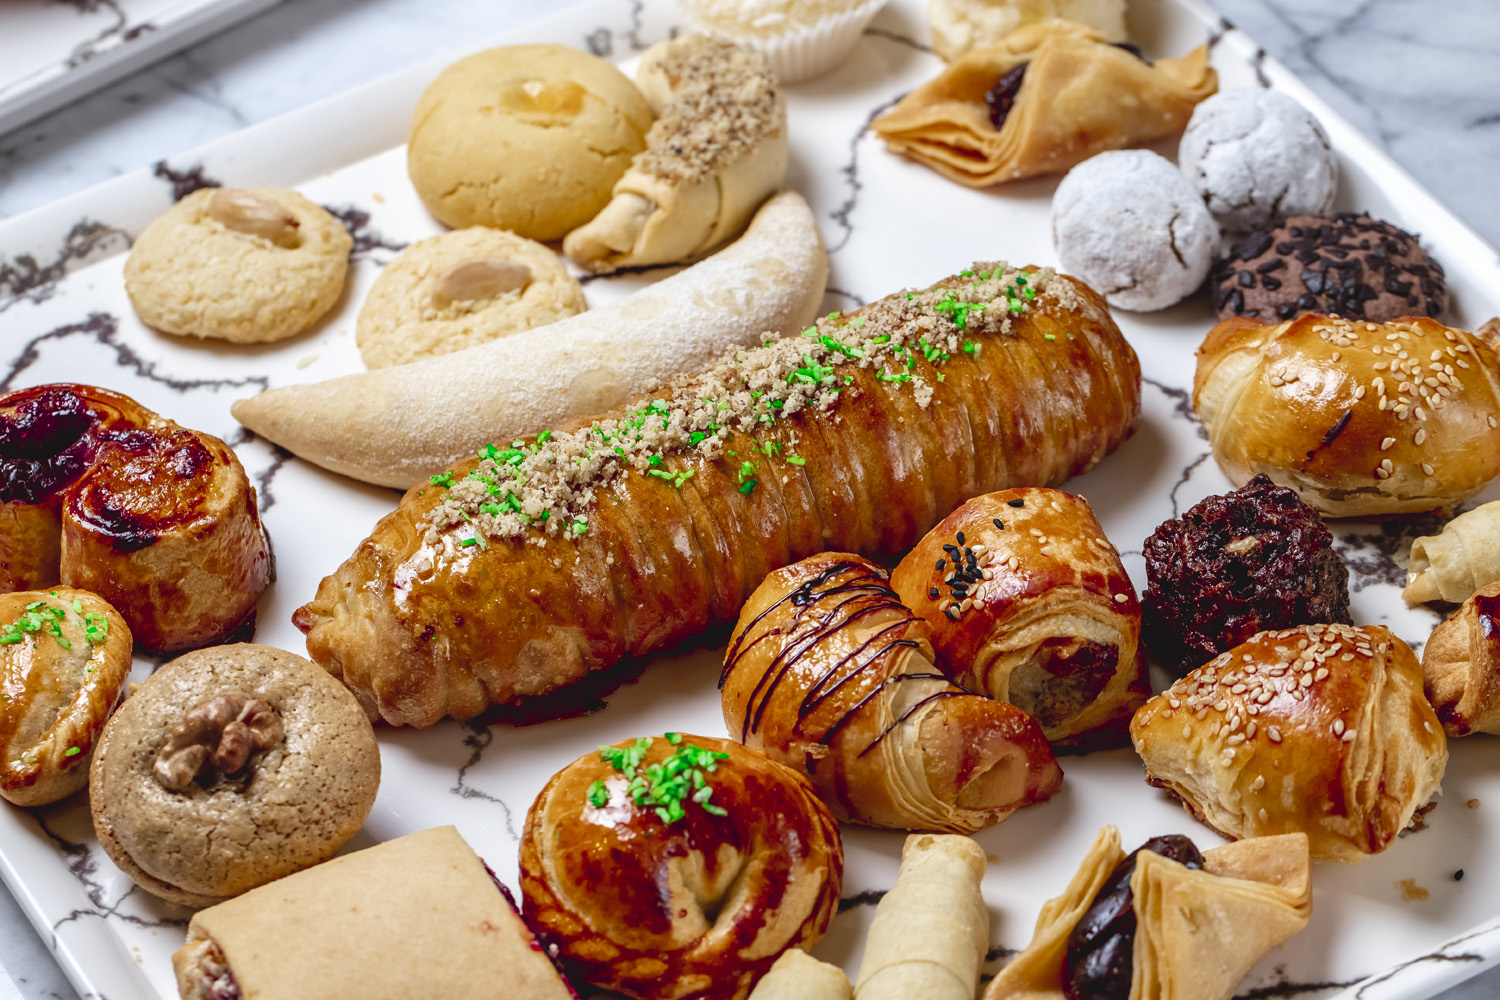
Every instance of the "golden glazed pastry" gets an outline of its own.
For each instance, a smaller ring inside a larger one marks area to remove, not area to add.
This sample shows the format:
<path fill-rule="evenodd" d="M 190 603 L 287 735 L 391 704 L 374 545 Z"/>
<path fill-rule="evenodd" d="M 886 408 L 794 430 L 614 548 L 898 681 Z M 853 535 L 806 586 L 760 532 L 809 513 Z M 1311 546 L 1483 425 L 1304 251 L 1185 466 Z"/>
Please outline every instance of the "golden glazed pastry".
<path fill-rule="evenodd" d="M 521 845 L 521 883 L 526 919 L 573 978 L 641 1000 L 741 1000 L 787 948 L 810 947 L 824 934 L 839 900 L 844 855 L 836 822 L 800 774 L 734 742 L 678 733 L 606 746 L 573 762 L 549 781 L 529 810 Z"/>
<path fill-rule="evenodd" d="M 1182 131 L 1196 104 L 1217 91 L 1217 73 L 1208 66 L 1208 47 L 1201 46 L 1182 58 L 1148 63 L 1087 27 L 1063 21 L 1048 21 L 1019 29 L 997 43 L 971 50 L 952 62 L 937 78 L 913 91 L 871 125 L 892 151 L 905 154 L 959 183 L 978 188 L 1035 175 L 1063 172 L 1102 151 L 1137 145 Z M 988 94 L 1003 89 L 1009 109 L 997 125 Z"/>
<path fill-rule="evenodd" d="M 765 57 L 748 47 L 704 35 L 688 35 L 655 45 L 643 55 L 637 81 L 658 117 L 646 136 L 646 147 L 614 187 L 610 203 L 591 221 L 568 234 L 563 246 L 565 254 L 581 267 L 597 272 L 690 260 L 710 252 L 741 233 L 760 204 L 782 184 L 788 163 L 785 102 Z"/>
<path fill-rule="evenodd" d="M 1023 487 L 977 497 L 961 506 L 923 538 L 891 573 L 892 586 L 905 604 L 928 622 L 939 660 L 962 687 L 1017 706 L 1039 721 L 1048 740 L 1057 746 L 1084 746 L 1123 740 L 1131 716 L 1150 694 L 1140 642 L 1142 608 L 1117 554 L 1085 500 L 1055 489 Z"/>
<path fill-rule="evenodd" d="M 187 943 L 172 956 L 181 1000 L 282 1000 L 342 1000 L 353 997 L 411 1000 L 460 996 L 481 1000 L 577 1000 L 510 903 L 508 894 L 452 826 L 425 830 L 331 860 L 195 914 L 189 924 Z"/>
<path fill-rule="evenodd" d="M 1355 863 L 1390 846 L 1420 808 L 1439 790 L 1448 755 L 1441 724 L 1422 691 L 1422 670 L 1409 646 L 1381 626 L 1306 625 L 1284 630 L 1262 632 L 1186 676 L 1138 710 L 1130 728 L 1135 747 L 1145 763 L 1147 782 L 1175 794 L 1191 814 L 1229 838 L 1245 838 L 1295 832 L 1306 833 L 1314 857 Z"/>
<path fill-rule="evenodd" d="M 1251 318 L 1230 318 L 1214 327 L 1198 351 L 1193 406 L 1207 432 L 1218 465 L 1238 487 L 1260 472 L 1294 491 L 1323 514 L 1340 517 L 1413 513 L 1451 506 L 1473 494 L 1500 473 L 1500 361 L 1490 340 L 1425 318 L 1410 317 L 1385 323 L 1359 322 L 1312 313 L 1269 327 Z"/>
<path fill-rule="evenodd" d="M 1500 581 L 1482 587 L 1452 616 L 1432 632 L 1424 648 L 1422 661 L 1426 694 L 1449 737 L 1463 736 L 1475 732 L 1500 734 Z"/>
<path fill-rule="evenodd" d="M 132 635 L 124 620 L 111 605 L 89 592 L 61 586 L 48 591 L 28 591 L 0 594 L 0 723 L 0 796 L 21 807 L 53 803 L 81 789 L 87 782 L 93 748 L 119 698 L 131 669 Z"/>
<path fill-rule="evenodd" d="M 211 644 L 253 627 L 256 603 L 269 578 L 270 558 L 259 518 L 255 492 L 233 451 L 217 437 L 184 429 L 121 394 L 90 386 L 54 383 L 0 395 L 0 591 L 47 588 L 59 582 L 96 593 L 116 608 L 129 624 L 135 642 L 152 651 L 178 650 Z"/>
<path fill-rule="evenodd" d="M 983 994 L 982 1000 L 1060 1000 L 1081 995 L 1068 989 L 1070 944 L 1089 928 L 1080 926 L 1097 904 L 1133 909 L 1135 933 L 1129 947 L 1129 967 L 1098 978 L 1088 1000 L 1230 1000 L 1245 974 L 1264 956 L 1307 925 L 1312 901 L 1307 837 L 1297 834 L 1257 838 L 1210 849 L 1185 864 L 1156 852 L 1186 838 L 1156 838 L 1127 859 L 1115 826 L 1105 826 L 1065 890 L 1042 907 L 1030 945 L 1001 970 Z"/>
<path fill-rule="evenodd" d="M 745 603 L 727 650 L 721 682 L 725 723 L 731 736 L 804 773 L 839 818 L 879 826 L 969 833 L 1004 819 L 1016 809 L 1049 798 L 1061 784 L 1062 773 L 1037 723 L 1017 708 L 955 687 L 934 664 L 929 627 L 898 600 L 881 569 L 859 556 L 825 552 L 771 573 Z"/>
<path fill-rule="evenodd" d="M 1139 408 L 1139 364 L 1096 294 L 1055 273 L 976 264 L 977 271 L 922 291 L 893 295 L 853 314 L 829 316 L 812 331 L 746 350 L 574 432 L 547 433 L 510 448 L 495 447 L 409 494 L 295 617 L 315 658 L 355 691 L 370 712 L 394 723 L 420 726 L 560 689 L 627 656 L 645 656 L 733 618 L 769 572 L 827 549 L 892 557 L 968 496 L 1021 483 L 1055 483 L 1092 467 L 1134 428 Z"/>
<path fill-rule="evenodd" d="M 1485 504 L 1459 515 L 1444 525 L 1439 535 L 1418 537 L 1412 543 L 1406 585 L 1401 597 L 1409 604 L 1439 601 L 1461 604 L 1483 588 L 1500 581 L 1500 501 Z"/>

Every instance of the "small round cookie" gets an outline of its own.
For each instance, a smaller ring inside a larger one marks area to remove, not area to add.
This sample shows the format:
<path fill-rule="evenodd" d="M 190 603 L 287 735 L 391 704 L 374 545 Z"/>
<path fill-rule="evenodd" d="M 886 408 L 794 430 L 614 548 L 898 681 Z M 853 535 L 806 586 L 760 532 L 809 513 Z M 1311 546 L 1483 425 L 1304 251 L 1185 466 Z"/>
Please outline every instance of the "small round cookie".
<path fill-rule="evenodd" d="M 1443 267 L 1425 252 L 1414 235 L 1363 213 L 1294 216 L 1275 228 L 1256 231 L 1239 242 L 1217 266 L 1211 283 L 1214 308 L 1221 320 L 1243 315 L 1271 325 L 1309 312 L 1330 314 L 1353 320 L 1385 322 L 1408 316 L 1424 316 L 1443 322 L 1449 299 Z"/>
<path fill-rule="evenodd" d="M 535 240 L 555 240 L 594 217 L 610 199 L 611 191 L 637 153 L 645 149 L 645 135 L 652 122 L 651 108 L 633 83 L 609 62 L 586 53 L 558 45 L 507 46 L 475 54 L 449 66 L 426 90 L 416 107 L 408 147 L 408 175 L 422 200 L 434 217 L 453 228 L 482 225 L 505 229 Z"/>
<path fill-rule="evenodd" d="M 1327 135 L 1315 118 L 1294 99 L 1275 90 L 1244 88 L 1218 93 L 1195 107 L 1179 147 L 1179 167 L 1199 191 L 1214 218 L 1227 230 L 1244 231 L 1270 225 L 1288 216 L 1325 212 L 1333 205 L 1339 170 Z"/>
<path fill-rule="evenodd" d="M 1052 214 L 1054 240 L 1062 269 L 1100 291 L 1111 305 L 1135 311 L 1152 311 L 1169 307 L 1196 290 L 1207 275 L 1218 240 L 1218 229 L 1195 189 L 1171 163 L 1153 152 L 1142 150 L 1105 151 L 1073 168 L 1056 188 Z"/>
<path fill-rule="evenodd" d="M 97 837 L 111 859 L 143 889 L 169 902 L 205 907 L 331 857 L 360 827 L 373 804 L 379 782 L 380 759 L 372 727 L 353 695 L 328 673 L 302 657 L 265 645 L 241 644 L 198 650 L 170 662 L 142 683 L 107 724 L 90 769 L 90 805 Z"/>
<path fill-rule="evenodd" d="M 207 188 L 191 193 L 146 228 L 135 242 L 124 268 L 126 291 L 137 313 L 144 323 L 167 333 L 225 340 L 236 344 L 278 341 L 307 330 L 333 306 L 342 292 L 352 240 L 344 226 L 328 212 L 296 192 L 282 188 L 260 187 L 243 189 Z"/>
<path fill-rule="evenodd" d="M 545 246 L 509 232 L 477 226 L 432 237 L 413 244 L 385 266 L 366 299 L 356 322 L 356 340 L 366 364 L 371 369 L 393 366 L 453 352 L 580 313 L 587 308 L 580 284 L 569 274 L 558 256 Z"/>

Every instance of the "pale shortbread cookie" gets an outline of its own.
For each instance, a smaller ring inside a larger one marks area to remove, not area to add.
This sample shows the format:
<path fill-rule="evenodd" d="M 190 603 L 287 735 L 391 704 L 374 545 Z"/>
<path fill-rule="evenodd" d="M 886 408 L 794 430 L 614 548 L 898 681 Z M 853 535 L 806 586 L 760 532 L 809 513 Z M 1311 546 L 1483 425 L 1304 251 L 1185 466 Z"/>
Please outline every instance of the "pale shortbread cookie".
<path fill-rule="evenodd" d="M 414 114 L 408 149 L 408 170 L 412 182 L 431 214 L 450 227 L 490 226 L 542 241 L 558 239 L 596 215 L 609 200 L 612 187 L 644 146 L 653 113 L 635 85 L 608 61 L 558 44 L 501 47 L 472 55 L 448 67 L 424 92 Z"/>
<path fill-rule="evenodd" d="M 270 186 L 244 189 L 212 188 L 195 191 L 147 226 L 135 242 L 124 268 L 126 291 L 141 321 L 163 332 L 244 343 L 274 342 L 305 331 L 324 315 L 341 296 L 352 242 L 343 224 L 325 210 L 294 191 Z"/>
<path fill-rule="evenodd" d="M 501 230 L 475 226 L 416 242 L 385 266 L 366 299 L 356 322 L 356 340 L 368 368 L 382 368 L 445 354 L 575 315 L 587 308 L 581 288 L 556 255 L 544 245 Z"/>
<path fill-rule="evenodd" d="M 930 0 L 929 18 L 934 48 L 945 60 L 952 61 L 973 48 L 996 43 L 1019 28 L 1050 19 L 1060 19 L 1082 24 L 1099 31 L 1110 43 L 1126 41 L 1125 0 Z"/>

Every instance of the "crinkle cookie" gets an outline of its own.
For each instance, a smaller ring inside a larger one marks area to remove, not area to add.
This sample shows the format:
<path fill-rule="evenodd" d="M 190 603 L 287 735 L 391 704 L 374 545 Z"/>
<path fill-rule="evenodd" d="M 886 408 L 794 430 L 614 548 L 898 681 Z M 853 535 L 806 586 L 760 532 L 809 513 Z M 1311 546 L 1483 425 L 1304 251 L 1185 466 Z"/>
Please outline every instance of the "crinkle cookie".
<path fill-rule="evenodd" d="M 1207 276 L 1219 237 L 1218 228 L 1195 189 L 1171 163 L 1152 151 L 1123 150 L 1102 153 L 1073 168 L 1057 187 L 1053 202 L 1053 235 L 1062 269 L 1088 283 L 1116 307 L 1139 311 L 1164 309 L 1195 291 Z"/>
<path fill-rule="evenodd" d="M 415 110 L 408 147 L 408 173 L 427 210 L 449 227 L 493 226 L 536 240 L 555 240 L 594 217 L 609 202 L 612 188 L 645 145 L 645 135 L 653 120 L 650 106 L 632 82 L 609 61 L 560 45 L 523 45 L 497 48 L 472 55 L 449 66 L 424 92 Z"/>
<path fill-rule="evenodd" d="M 580 285 L 546 246 L 501 230 L 473 227 L 418 241 L 385 266 L 362 307 L 356 325 L 356 340 L 368 368 L 388 367 L 456 351 L 578 314 L 587 308 Z"/>
<path fill-rule="evenodd" d="M 371 725 L 351 693 L 325 671 L 299 656 L 265 645 L 241 644 L 196 651 L 175 659 L 142 683 L 110 720 L 96 748 L 90 771 L 90 803 L 96 835 L 110 858 L 143 889 L 170 902 L 202 908 L 328 859 L 359 829 L 374 802 L 380 775 L 379 754 Z"/>
<path fill-rule="evenodd" d="M 142 321 L 163 332 L 244 343 L 275 342 L 307 330 L 333 306 L 342 292 L 352 240 L 344 226 L 325 210 L 292 190 L 259 186 L 246 189 L 214 188 L 193 192 L 148 226 L 135 242 L 124 269 L 126 292 Z"/>
<path fill-rule="evenodd" d="M 1181 140 L 1178 166 L 1202 195 L 1212 215 L 1225 229 L 1243 231 L 1275 223 L 1288 216 L 1323 213 L 1333 206 L 1339 171 L 1327 134 L 1313 116 L 1294 99 L 1276 91 L 1248 88 L 1220 93 L 1197 105 Z"/>

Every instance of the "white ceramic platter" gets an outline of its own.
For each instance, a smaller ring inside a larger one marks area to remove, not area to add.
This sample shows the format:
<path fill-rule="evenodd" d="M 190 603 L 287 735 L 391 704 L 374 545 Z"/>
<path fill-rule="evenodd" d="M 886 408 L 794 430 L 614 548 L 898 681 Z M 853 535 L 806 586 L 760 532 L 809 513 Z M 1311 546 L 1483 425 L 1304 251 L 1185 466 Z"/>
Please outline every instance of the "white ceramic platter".
<path fill-rule="evenodd" d="M 401 244 L 438 232 L 408 185 L 401 147 L 410 111 L 423 88 L 454 54 L 172 158 L 163 171 L 237 184 L 288 184 L 343 213 L 357 237 L 350 290 L 334 314 L 312 332 L 282 345 L 233 349 L 153 334 L 136 320 L 122 291 L 121 272 L 129 237 L 172 202 L 171 185 L 143 170 L 0 226 L 0 312 L 0 391 L 57 380 L 92 382 L 127 393 L 176 420 L 232 441 L 257 485 L 278 560 L 278 579 L 261 600 L 258 640 L 302 652 L 290 615 L 394 504 L 397 495 L 328 474 L 240 431 L 228 403 L 262 387 L 321 379 L 361 368 L 352 337 L 353 316 L 380 267 Z M 977 258 L 1053 265 L 1049 218 L 1052 178 L 975 193 L 886 152 L 865 128 L 873 114 L 936 73 L 919 0 L 898 0 L 881 14 L 847 63 L 830 76 L 790 89 L 791 184 L 808 197 L 823 228 L 833 268 L 826 308 L 845 308 L 958 271 Z M 1252 997 L 1357 996 L 1362 1000 L 1429 995 L 1500 960 L 1500 828 L 1487 817 L 1500 807 L 1500 741 L 1478 736 L 1454 746 L 1444 795 L 1423 829 L 1362 866 L 1318 865 L 1312 925 L 1254 970 L 1243 988 Z M 504 880 L 515 883 L 517 838 L 528 805 L 549 775 L 598 744 L 668 730 L 723 733 L 715 681 L 720 648 L 699 648 L 660 658 L 595 714 L 521 728 L 447 722 L 423 732 L 381 730 L 384 776 L 375 810 L 351 849 L 440 823 L 454 823 Z M 0 870 L 83 995 L 129 1000 L 176 996 L 169 963 L 188 914 L 143 895 L 98 851 L 83 797 L 35 812 L 0 807 Z M 1225 88 L 1268 85 L 1286 90 L 1323 118 L 1342 162 L 1341 208 L 1362 208 L 1416 232 L 1449 270 L 1456 324 L 1471 328 L 1500 310 L 1500 265 L 1494 252 L 1311 93 L 1195 0 L 1132 0 L 1133 33 L 1150 54 L 1177 54 L 1208 40 Z M 1144 578 L 1140 545 L 1159 522 L 1228 485 L 1216 469 L 1186 401 L 1195 350 L 1213 319 L 1201 297 L 1159 314 L 1117 315 L 1147 374 L 1142 427 L 1116 454 L 1068 487 L 1090 499 L 1139 587 Z M 1218 839 L 1145 782 L 1133 752 L 1122 750 L 1063 760 L 1068 779 L 1057 798 L 978 836 L 993 861 L 984 889 L 992 909 L 993 966 L 1027 942 L 1040 904 L 1063 887 L 1101 824 L 1118 824 L 1128 845 L 1157 833 L 1184 832 L 1211 846 Z M 1351 569 L 1355 620 L 1386 624 L 1418 647 L 1439 619 L 1431 611 L 1408 611 L 1397 597 L 1398 559 L 1411 536 L 1434 530 L 1428 519 L 1418 524 L 1347 524 L 1337 528 L 1340 550 Z M 557 41 L 627 62 L 645 45 L 668 35 L 676 12 L 669 0 L 597 0 L 517 31 L 503 41 Z M 846 906 L 815 953 L 855 972 L 874 899 L 894 881 L 902 833 L 847 828 Z M 588 283 L 591 304 L 616 300 L 662 272 Z"/>
<path fill-rule="evenodd" d="M 277 3 L 282 0 L 6 0 L 0 7 L 0 134 L 44 114 Z"/>

